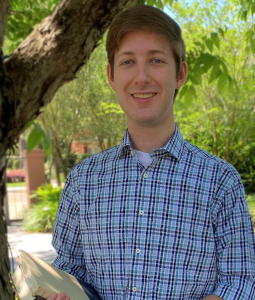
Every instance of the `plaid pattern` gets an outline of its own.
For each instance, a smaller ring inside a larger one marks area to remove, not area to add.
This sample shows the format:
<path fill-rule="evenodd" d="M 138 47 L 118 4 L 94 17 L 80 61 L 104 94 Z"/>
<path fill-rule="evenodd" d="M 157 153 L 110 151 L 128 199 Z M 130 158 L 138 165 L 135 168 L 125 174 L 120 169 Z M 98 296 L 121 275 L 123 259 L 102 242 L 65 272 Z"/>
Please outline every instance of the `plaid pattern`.
<path fill-rule="evenodd" d="M 68 177 L 59 205 L 53 237 L 53 243 L 58 255 L 53 265 L 93 285 L 103 299 L 115 300 L 122 299 L 198 300 L 213 293 L 226 300 L 230 299 L 255 300 L 255 243 L 253 229 L 240 178 L 233 167 L 220 159 L 184 141 L 177 125 L 175 133 L 165 147 L 149 152 L 154 161 L 145 169 L 139 162 L 133 152 L 127 131 L 121 145 L 105 151 L 83 161 L 73 168 Z"/>

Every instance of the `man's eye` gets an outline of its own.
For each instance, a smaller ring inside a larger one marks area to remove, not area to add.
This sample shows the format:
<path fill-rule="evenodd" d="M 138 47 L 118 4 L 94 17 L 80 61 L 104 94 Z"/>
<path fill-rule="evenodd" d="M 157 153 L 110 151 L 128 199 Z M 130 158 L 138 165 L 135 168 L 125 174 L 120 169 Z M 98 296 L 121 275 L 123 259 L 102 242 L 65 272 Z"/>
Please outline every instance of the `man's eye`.
<path fill-rule="evenodd" d="M 162 63 L 163 61 L 159 59 L 153 59 L 153 62 L 159 64 L 157 63 Z"/>
<path fill-rule="evenodd" d="M 126 65 L 130 65 L 132 62 L 129 60 L 125 61 L 121 64 Z"/>

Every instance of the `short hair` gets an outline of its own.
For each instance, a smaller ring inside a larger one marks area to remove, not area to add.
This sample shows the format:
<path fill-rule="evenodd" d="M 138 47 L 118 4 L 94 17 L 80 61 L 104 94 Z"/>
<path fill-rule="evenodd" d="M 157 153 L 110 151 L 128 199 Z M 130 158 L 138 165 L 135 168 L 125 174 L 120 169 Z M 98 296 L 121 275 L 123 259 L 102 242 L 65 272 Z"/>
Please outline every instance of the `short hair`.
<path fill-rule="evenodd" d="M 161 34 L 168 41 L 174 56 L 176 67 L 176 77 L 178 77 L 182 67 L 182 62 L 185 61 L 185 45 L 181 35 L 181 29 L 179 25 L 169 16 L 162 11 L 158 9 L 151 6 L 141 5 L 136 5 L 121 13 L 114 18 L 109 30 L 106 42 L 106 49 L 108 57 L 108 61 L 111 67 L 111 74 L 114 79 L 114 72 L 113 74 L 114 64 L 114 57 L 115 53 L 119 48 L 120 43 L 123 36 L 127 33 L 141 31 L 150 31 Z"/>

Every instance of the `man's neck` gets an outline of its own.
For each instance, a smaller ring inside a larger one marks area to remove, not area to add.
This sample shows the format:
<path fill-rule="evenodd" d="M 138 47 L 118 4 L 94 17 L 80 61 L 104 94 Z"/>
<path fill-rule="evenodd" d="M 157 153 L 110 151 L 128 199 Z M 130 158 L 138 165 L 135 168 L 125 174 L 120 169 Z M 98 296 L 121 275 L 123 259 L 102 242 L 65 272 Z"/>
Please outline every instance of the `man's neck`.
<path fill-rule="evenodd" d="M 132 144 L 133 148 L 139 151 L 149 153 L 151 150 L 161 148 L 165 146 L 168 142 L 173 134 L 175 130 L 175 126 L 174 122 L 171 122 L 168 126 L 148 127 L 144 127 L 136 126 L 136 124 L 128 124 L 128 130 L 129 134 Z"/>

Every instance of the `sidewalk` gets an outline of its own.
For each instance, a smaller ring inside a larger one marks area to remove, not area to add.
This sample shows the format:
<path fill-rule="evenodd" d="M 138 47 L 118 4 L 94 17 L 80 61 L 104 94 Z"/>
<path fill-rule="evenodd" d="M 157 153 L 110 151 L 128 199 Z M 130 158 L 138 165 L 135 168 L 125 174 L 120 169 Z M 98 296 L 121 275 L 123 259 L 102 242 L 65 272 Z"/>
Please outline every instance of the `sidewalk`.
<path fill-rule="evenodd" d="M 17 266 L 16 259 L 19 254 L 19 249 L 23 250 L 41 259 L 50 264 L 52 263 L 57 255 L 54 249 L 51 244 L 52 234 L 48 233 L 28 233 L 24 231 L 21 225 L 21 222 L 13 222 L 8 226 L 7 233 L 7 238 L 10 246 L 9 253 L 11 271 L 15 270 Z"/>

